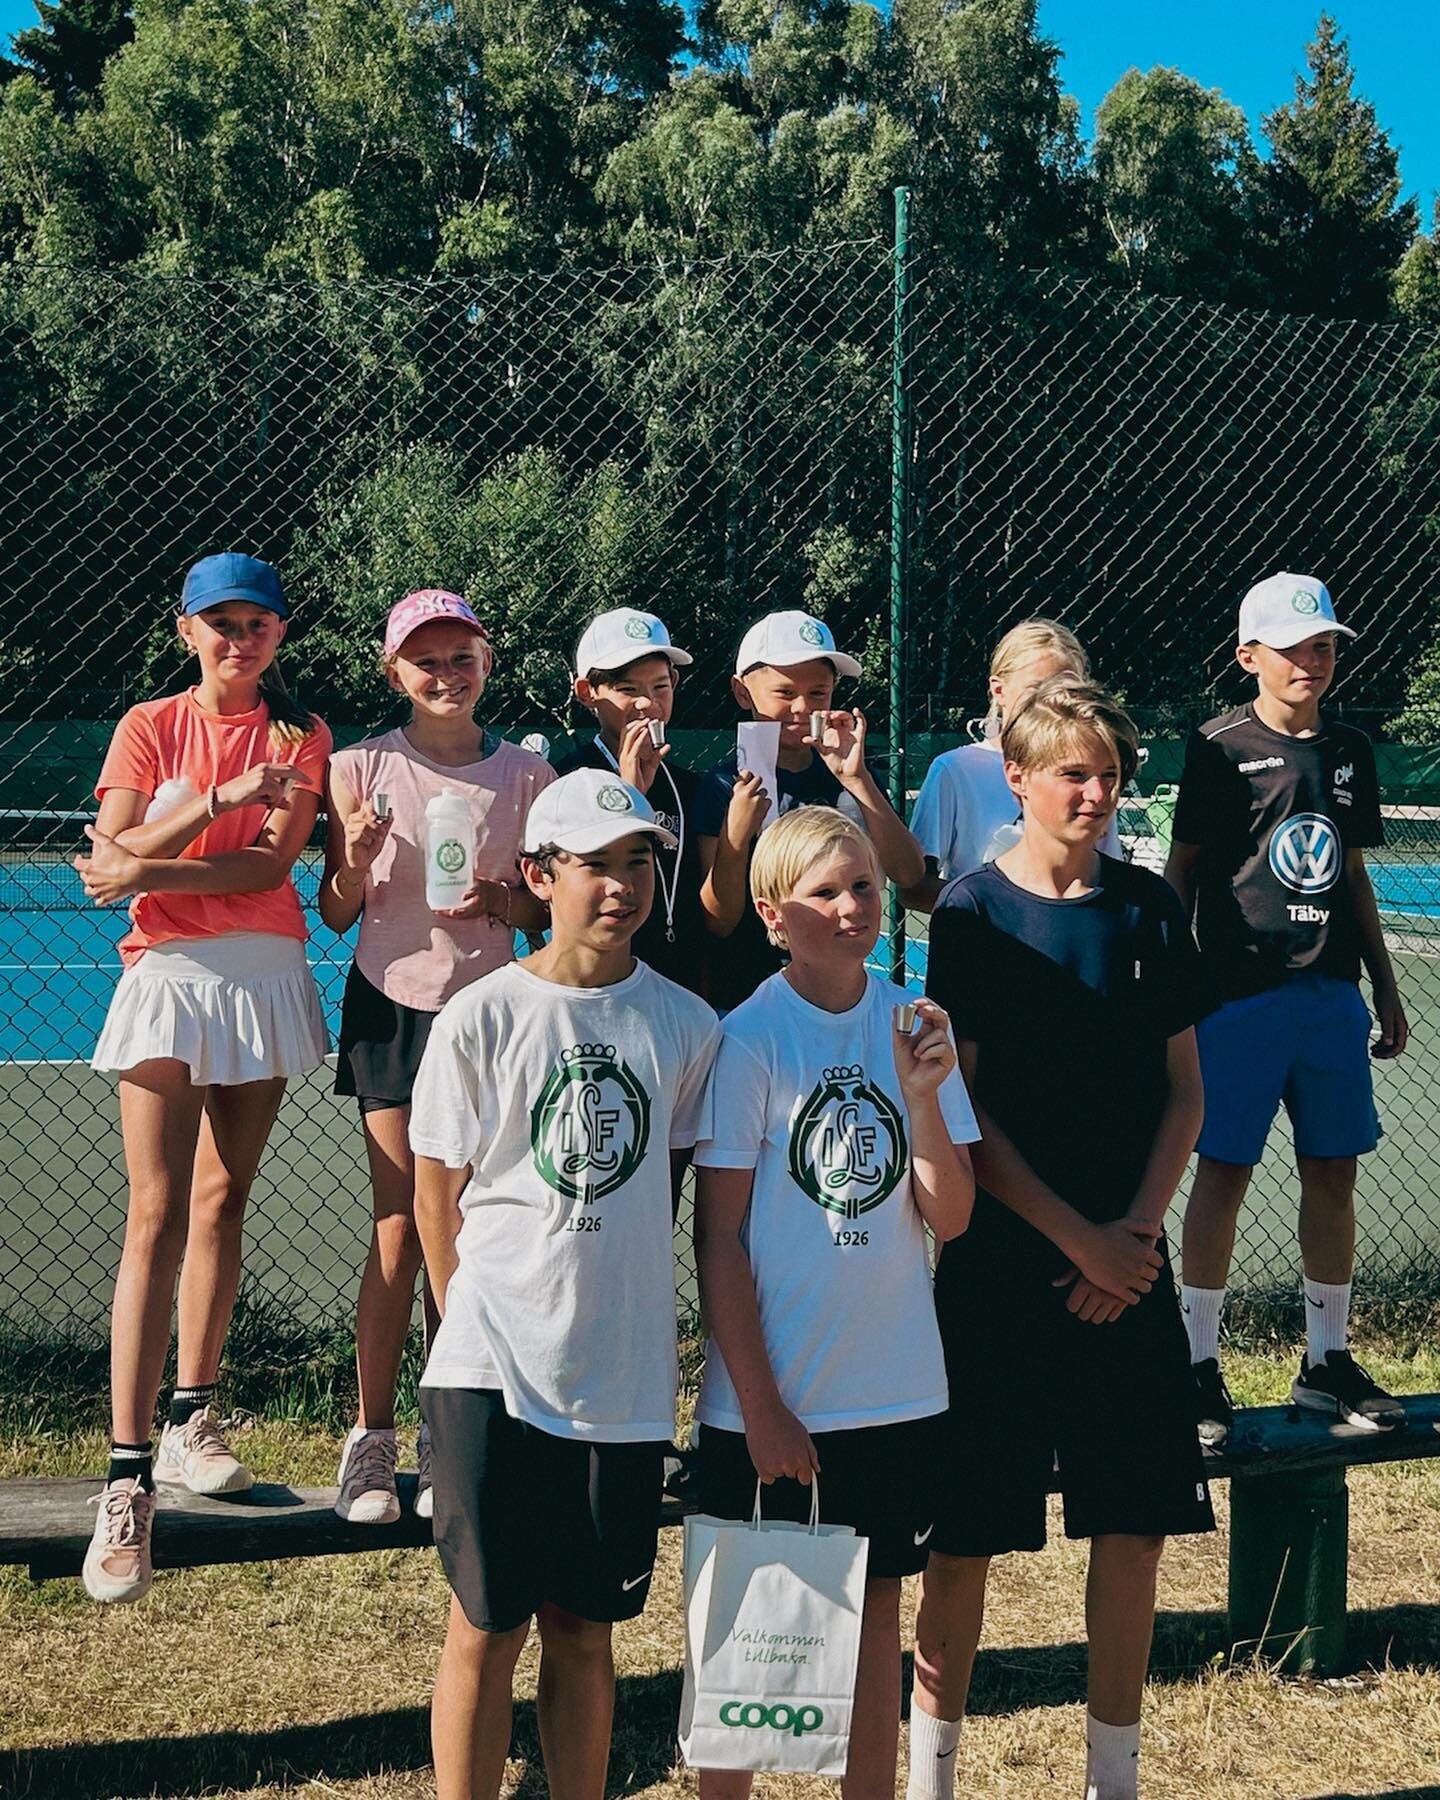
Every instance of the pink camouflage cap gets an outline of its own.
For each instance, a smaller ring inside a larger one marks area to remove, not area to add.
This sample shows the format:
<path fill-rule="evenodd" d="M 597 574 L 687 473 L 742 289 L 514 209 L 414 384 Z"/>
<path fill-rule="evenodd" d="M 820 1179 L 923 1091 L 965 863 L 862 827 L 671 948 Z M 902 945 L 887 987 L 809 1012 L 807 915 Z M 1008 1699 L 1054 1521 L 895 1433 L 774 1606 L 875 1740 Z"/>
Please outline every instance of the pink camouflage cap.
<path fill-rule="evenodd" d="M 488 633 L 468 603 L 460 596 L 448 590 L 432 588 L 412 592 L 396 603 L 388 615 L 383 646 L 385 657 L 395 656 L 410 635 L 422 625 L 440 619 L 449 619 L 470 629 L 489 645 Z"/>

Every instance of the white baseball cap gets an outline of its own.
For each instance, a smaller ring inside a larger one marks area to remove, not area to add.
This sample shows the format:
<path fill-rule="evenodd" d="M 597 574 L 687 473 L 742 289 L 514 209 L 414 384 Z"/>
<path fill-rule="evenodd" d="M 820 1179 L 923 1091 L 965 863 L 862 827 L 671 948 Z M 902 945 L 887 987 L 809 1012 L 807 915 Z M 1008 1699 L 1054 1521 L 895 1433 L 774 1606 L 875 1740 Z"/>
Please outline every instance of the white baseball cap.
<path fill-rule="evenodd" d="M 577 854 L 587 854 L 637 832 L 650 833 L 668 848 L 676 848 L 676 836 L 660 825 L 646 797 L 610 771 L 581 768 L 553 781 L 539 794 L 530 807 L 522 838 L 522 854 L 533 855 L 549 845 Z"/>
<path fill-rule="evenodd" d="M 1332 630 L 1354 638 L 1357 632 L 1337 620 L 1332 599 L 1324 583 L 1313 577 L 1279 572 L 1250 588 L 1240 605 L 1237 643 L 1259 642 L 1271 648 L 1287 649 L 1310 638 Z"/>
<path fill-rule="evenodd" d="M 833 634 L 824 622 L 800 611 L 782 611 L 766 615 L 748 630 L 742 640 L 736 657 L 735 674 L 741 677 L 756 666 L 791 667 L 820 658 L 831 660 L 840 675 L 859 677 L 863 667 L 857 659 L 837 650 Z"/>
<path fill-rule="evenodd" d="M 618 670 L 649 656 L 664 656 L 676 667 L 688 666 L 694 661 L 690 654 L 672 645 L 667 628 L 657 616 L 631 608 L 619 608 L 599 614 L 583 632 L 575 653 L 575 675 L 587 678 L 594 670 Z"/>

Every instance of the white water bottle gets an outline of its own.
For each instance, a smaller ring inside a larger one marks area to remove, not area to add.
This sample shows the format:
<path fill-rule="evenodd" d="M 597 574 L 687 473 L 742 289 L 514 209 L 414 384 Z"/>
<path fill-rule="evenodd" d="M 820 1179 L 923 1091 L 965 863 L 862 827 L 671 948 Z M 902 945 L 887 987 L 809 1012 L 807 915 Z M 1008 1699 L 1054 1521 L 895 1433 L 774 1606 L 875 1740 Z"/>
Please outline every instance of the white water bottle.
<path fill-rule="evenodd" d="M 472 883 L 473 830 L 469 808 L 463 796 L 447 788 L 428 802 L 426 808 L 426 903 L 433 910 L 448 909 L 460 905 Z"/>

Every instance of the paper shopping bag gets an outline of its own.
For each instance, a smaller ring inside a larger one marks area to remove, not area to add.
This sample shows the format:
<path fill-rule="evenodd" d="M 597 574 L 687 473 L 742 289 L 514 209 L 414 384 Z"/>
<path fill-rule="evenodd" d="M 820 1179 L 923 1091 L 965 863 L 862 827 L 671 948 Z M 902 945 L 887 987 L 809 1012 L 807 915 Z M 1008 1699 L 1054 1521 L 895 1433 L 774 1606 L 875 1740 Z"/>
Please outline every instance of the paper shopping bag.
<path fill-rule="evenodd" d="M 792 1771 L 834 1776 L 845 1774 L 863 1610 L 868 1544 L 849 1527 L 818 1524 L 818 1487 L 813 1484 L 811 1524 L 762 1520 L 758 1483 L 755 1512 L 749 1523 L 696 1514 L 686 1520 L 684 1531 L 686 1650 L 679 1742 L 690 1767 Z"/>

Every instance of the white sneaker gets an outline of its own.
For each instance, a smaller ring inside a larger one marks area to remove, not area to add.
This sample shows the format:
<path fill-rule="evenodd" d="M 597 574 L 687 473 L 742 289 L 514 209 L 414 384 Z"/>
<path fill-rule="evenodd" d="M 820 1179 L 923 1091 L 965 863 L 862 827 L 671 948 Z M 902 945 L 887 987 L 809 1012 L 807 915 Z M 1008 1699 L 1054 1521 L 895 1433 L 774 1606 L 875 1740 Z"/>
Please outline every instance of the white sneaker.
<path fill-rule="evenodd" d="M 417 1454 L 418 1478 L 414 1512 L 417 1517 L 427 1519 L 433 1518 L 434 1502 L 431 1471 L 431 1438 L 428 1426 L 422 1422 L 417 1437 Z"/>
<path fill-rule="evenodd" d="M 145 1594 L 152 1582 L 151 1536 L 156 1502 L 154 1494 L 147 1492 L 136 1478 L 122 1478 L 107 1484 L 89 1503 L 99 1507 L 94 1530 L 82 1567 L 83 1584 L 90 1597 L 101 1602 L 118 1604 L 136 1601 Z"/>
<path fill-rule="evenodd" d="M 218 1425 L 211 1417 L 207 1406 L 196 1412 L 184 1426 L 178 1427 L 167 1423 L 163 1429 L 154 1465 L 155 1480 L 187 1486 L 195 1494 L 208 1495 L 230 1494 L 249 1490 L 254 1484 L 254 1474 L 234 1456 Z"/>
<path fill-rule="evenodd" d="M 337 1477 L 339 1493 L 333 1510 L 343 1519 L 359 1523 L 383 1524 L 398 1520 L 401 1511 L 396 1482 L 398 1449 L 394 1428 L 366 1429 L 356 1426 L 346 1440 Z"/>

